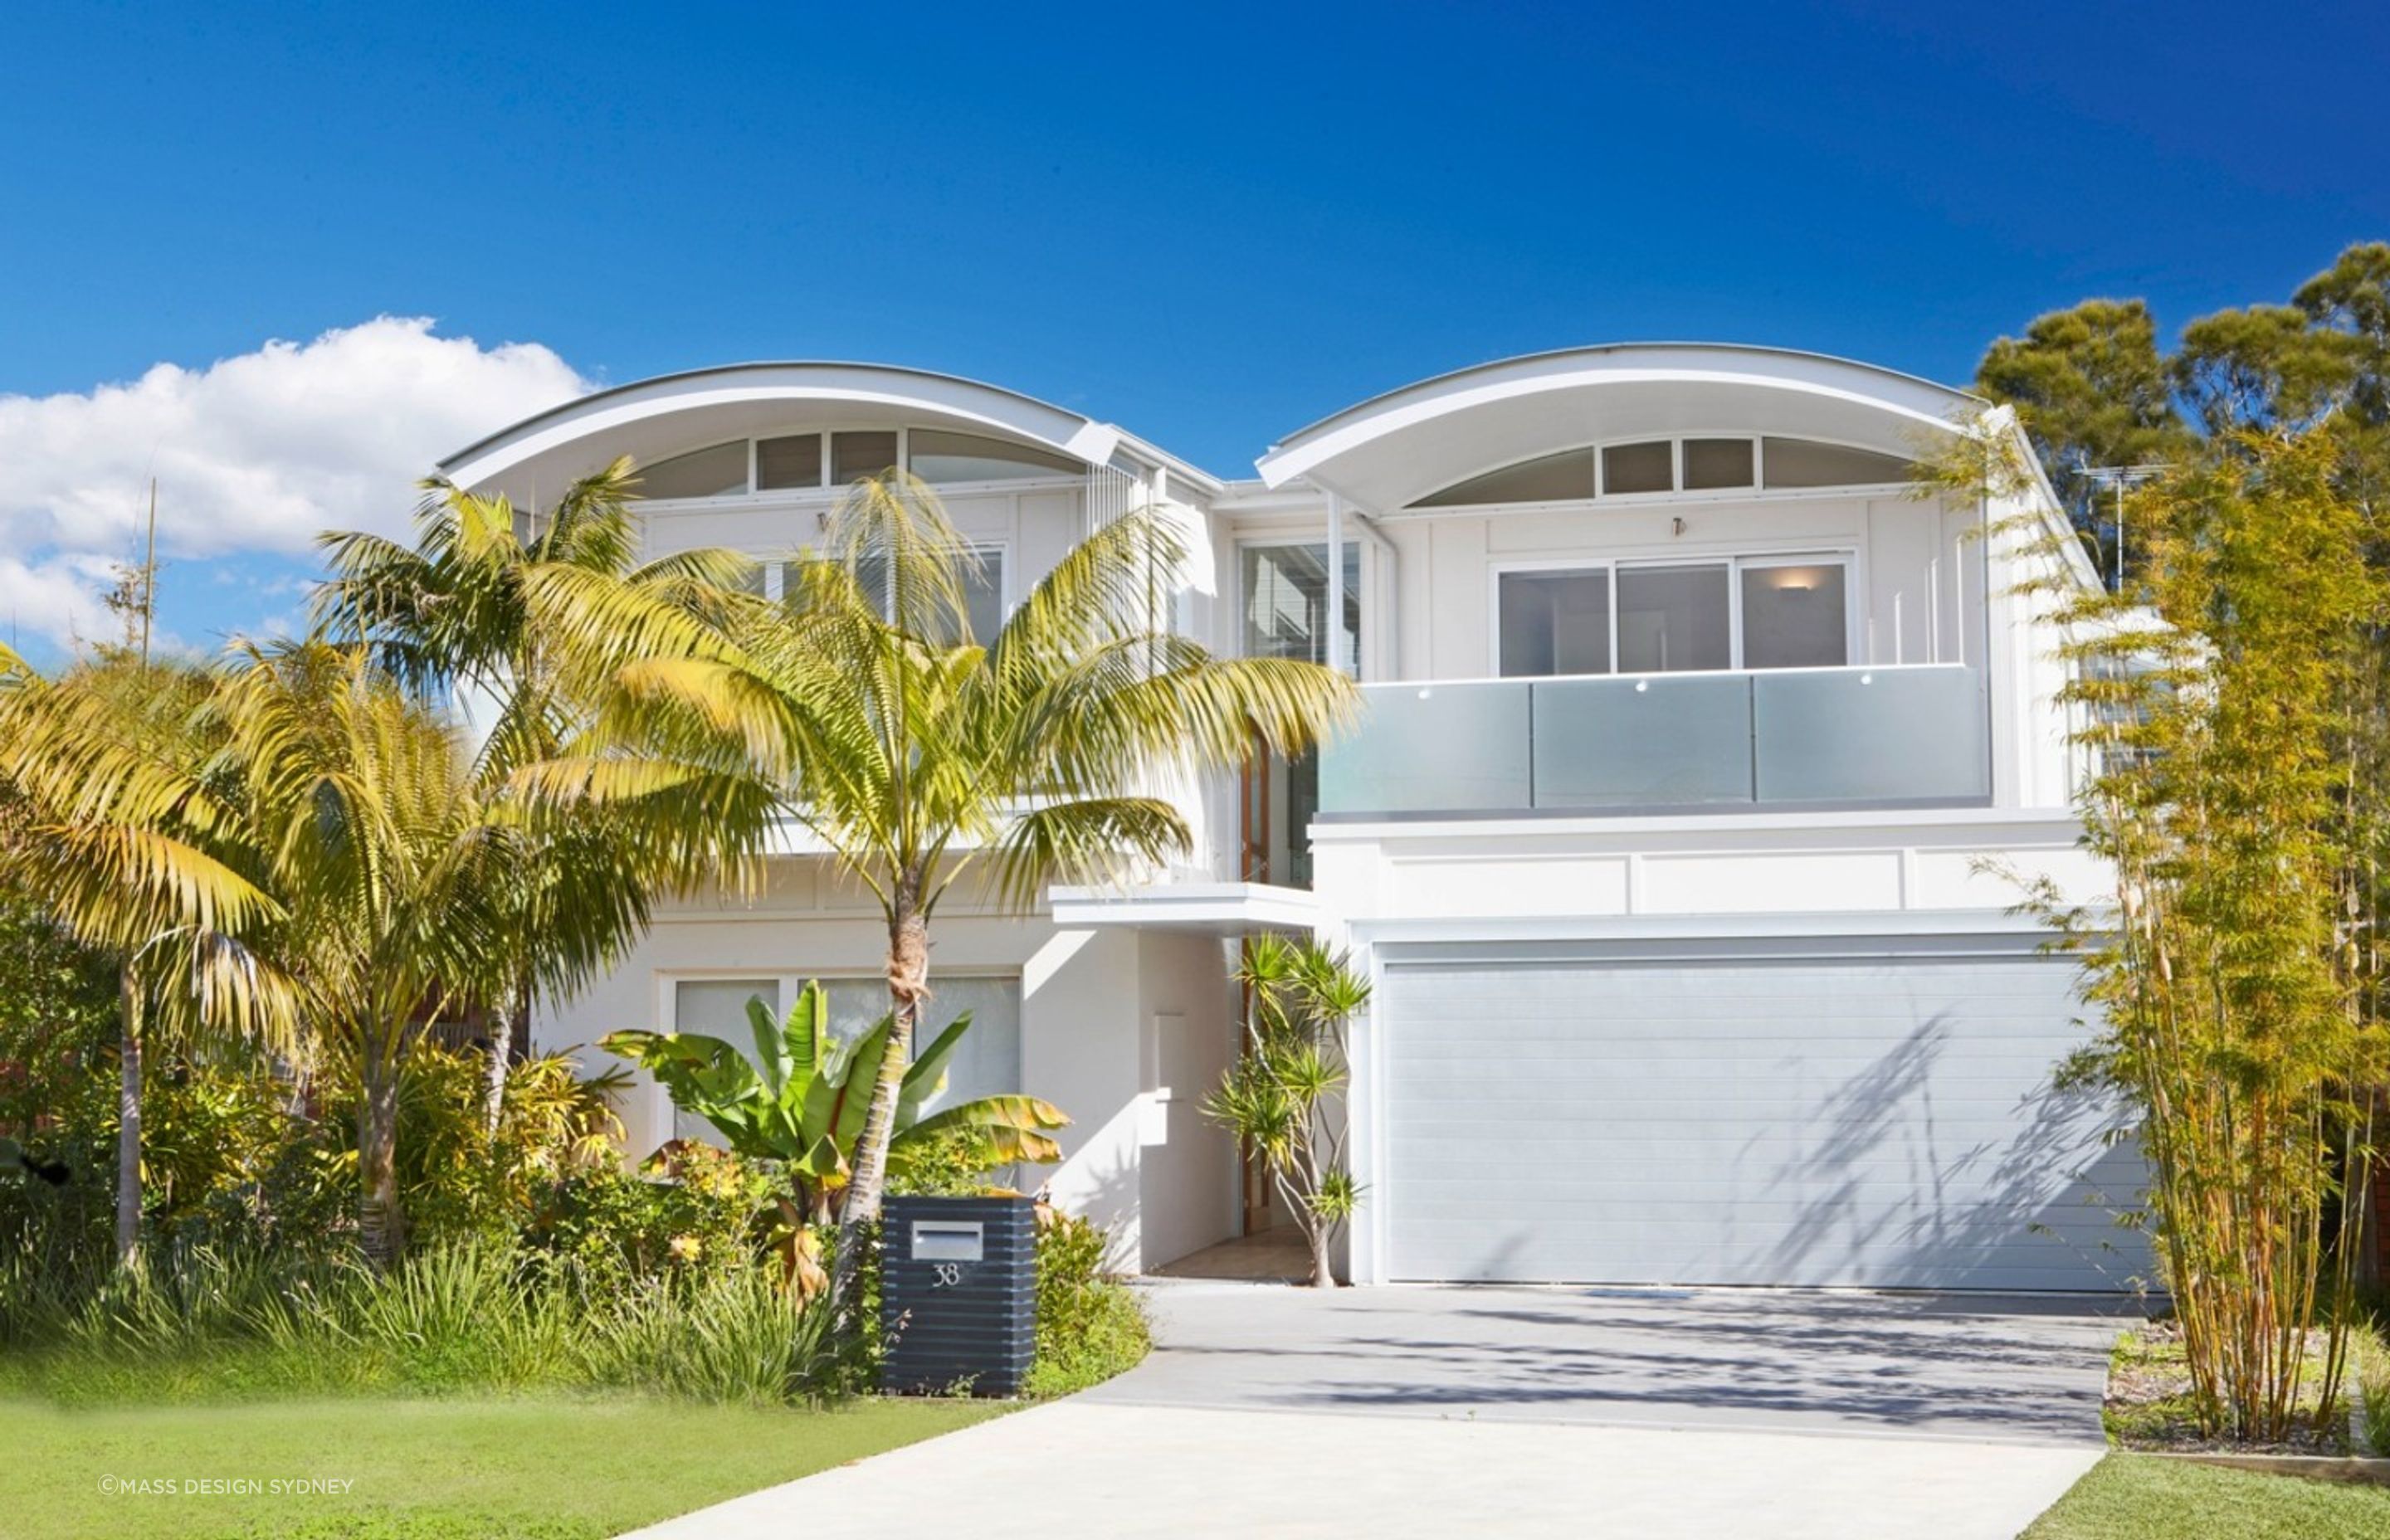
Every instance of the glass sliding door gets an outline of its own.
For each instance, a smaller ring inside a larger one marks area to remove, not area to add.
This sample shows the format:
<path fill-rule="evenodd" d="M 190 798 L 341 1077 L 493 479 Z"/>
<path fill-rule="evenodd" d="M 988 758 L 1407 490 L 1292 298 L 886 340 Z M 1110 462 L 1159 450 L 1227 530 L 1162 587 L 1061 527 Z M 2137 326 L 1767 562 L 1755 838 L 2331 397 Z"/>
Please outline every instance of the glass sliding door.
<path fill-rule="evenodd" d="M 1618 668 L 1621 673 L 1660 673 L 1733 668 L 1729 570 L 1725 563 L 1676 566 L 1623 566 L 1618 572 Z"/>
<path fill-rule="evenodd" d="M 1617 561 L 1568 569 L 1521 569 L 1496 574 L 1497 672 L 1502 676 L 1529 678 L 1847 666 L 1852 660 L 1852 591 L 1849 556 L 1835 553 L 1817 556 L 1758 557 L 1691 561 Z"/>
<path fill-rule="evenodd" d="M 914 1045 L 917 1055 L 967 1010 L 973 1020 L 949 1064 L 946 1088 L 923 1103 L 926 1111 L 984 1097 L 1020 1093 L 1022 1086 L 1021 1020 L 1021 982 L 1014 977 L 933 974 L 931 980 L 932 994 Z M 891 1008 L 885 978 L 830 978 L 822 981 L 830 1010 L 830 1033 L 850 1043 L 872 1028 Z"/>
<path fill-rule="evenodd" d="M 1497 590 L 1499 642 L 1498 673 L 1505 676 L 1544 676 L 1611 673 L 1612 635 L 1611 574 L 1605 569 L 1587 571 L 1514 571 L 1500 574 Z"/>
<path fill-rule="evenodd" d="M 1741 573 L 1742 667 L 1759 669 L 1844 666 L 1850 661 L 1849 614 L 1845 564 L 1840 560 L 1746 563 Z"/>
<path fill-rule="evenodd" d="M 973 1020 L 949 1062 L 945 1088 L 923 1102 L 926 1112 L 987 1096 L 1015 1094 L 1022 1091 L 1022 983 L 1016 976 L 932 973 L 931 998 L 914 1045 L 917 1055 L 967 1010 Z M 811 971 L 737 979 L 686 979 L 675 982 L 673 1031 L 708 1034 L 730 1043 L 752 1061 L 754 1041 L 748 1013 L 749 1001 L 760 1001 L 778 1020 Z M 849 1045 L 872 1029 L 891 1009 L 884 976 L 822 978 L 829 1011 L 829 1033 Z M 720 1145 L 720 1136 L 706 1121 L 675 1109 L 674 1136 Z"/>
<path fill-rule="evenodd" d="M 984 648 L 993 642 L 1008 618 L 1004 582 L 1006 551 L 1000 546 L 975 546 L 971 552 L 975 559 L 960 571 L 965 607 L 973 642 Z M 867 555 L 856 558 L 856 584 L 867 593 L 878 592 L 883 617 L 894 604 L 890 570 L 885 556 Z M 960 639 L 941 627 L 940 633 L 925 638 L 937 646 L 954 646 Z"/>

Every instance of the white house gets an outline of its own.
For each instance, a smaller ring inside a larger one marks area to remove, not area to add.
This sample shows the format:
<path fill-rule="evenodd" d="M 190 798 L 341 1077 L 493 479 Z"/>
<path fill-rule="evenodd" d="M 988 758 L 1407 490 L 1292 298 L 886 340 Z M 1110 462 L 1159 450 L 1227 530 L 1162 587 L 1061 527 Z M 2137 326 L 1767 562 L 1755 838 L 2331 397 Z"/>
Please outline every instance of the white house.
<path fill-rule="evenodd" d="M 1052 1196 L 1113 1228 L 1124 1264 L 1151 1268 L 1273 1222 L 1266 1193 L 1196 1106 L 1236 1052 L 1235 938 L 1264 928 L 1323 932 L 1374 978 L 1373 1008 L 1353 1030 L 1352 1146 L 1366 1200 L 1348 1244 L 1355 1281 L 1463 1279 L 2080 1290 L 2123 1289 L 2146 1261 L 2110 1221 L 2139 1174 L 2109 1107 L 2050 1088 L 2053 1068 L 2083 1038 L 2069 963 L 2043 955 L 2005 866 L 2096 895 L 2101 873 L 2078 849 L 2049 603 L 2020 596 L 2029 575 L 2096 584 L 2088 563 L 2042 554 L 2011 516 L 2062 521 L 2046 493 L 2017 507 L 1913 495 L 1905 461 L 1980 404 L 1941 386 L 1848 361 L 1760 348 L 1669 344 L 1588 348 L 1500 362 L 1404 387 L 1296 431 L 1259 458 L 1258 478 L 1221 481 L 1116 428 L 997 388 L 892 366 L 784 363 L 694 371 L 598 393 L 508 429 L 446 462 L 456 481 L 533 505 L 621 453 L 645 465 L 648 550 L 725 544 L 776 560 L 811 540 L 838 487 L 896 463 L 931 481 L 987 559 L 980 604 L 991 623 L 1079 536 L 1123 507 L 1164 502 L 1201 536 L 1174 623 L 1219 651 L 1304 656 L 1355 672 L 1369 704 L 1361 728 L 1312 763 L 1266 764 L 1188 796 L 1201 841 L 1188 866 L 1130 888 L 1056 889 L 1034 918 L 949 907 L 933 931 L 934 1020 L 970 1007 L 978 1022 L 955 1093 L 1025 1088 L 1073 1115 Z M 602 985 L 535 1023 L 543 1046 L 587 1044 L 622 1026 L 737 1032 L 744 1002 L 823 977 L 851 1029 L 883 1009 L 878 912 L 814 854 L 791 844 L 760 899 L 676 907 Z M 636 1154 L 674 1135 L 670 1102 L 643 1082 L 625 1112 Z"/>

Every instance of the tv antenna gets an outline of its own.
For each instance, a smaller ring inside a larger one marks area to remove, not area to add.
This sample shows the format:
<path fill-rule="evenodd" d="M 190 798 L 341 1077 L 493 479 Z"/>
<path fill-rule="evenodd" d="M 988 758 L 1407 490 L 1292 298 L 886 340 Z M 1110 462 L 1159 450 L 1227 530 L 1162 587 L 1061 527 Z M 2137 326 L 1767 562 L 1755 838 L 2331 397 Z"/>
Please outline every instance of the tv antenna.
<path fill-rule="evenodd" d="M 2170 468 L 2162 461 L 2127 466 L 2080 467 L 2077 472 L 2096 487 L 2113 487 L 2114 494 L 2115 554 L 2113 591 L 2121 592 L 2124 581 L 2126 552 L 2126 493 L 2129 487 L 2140 485 L 2163 474 Z"/>

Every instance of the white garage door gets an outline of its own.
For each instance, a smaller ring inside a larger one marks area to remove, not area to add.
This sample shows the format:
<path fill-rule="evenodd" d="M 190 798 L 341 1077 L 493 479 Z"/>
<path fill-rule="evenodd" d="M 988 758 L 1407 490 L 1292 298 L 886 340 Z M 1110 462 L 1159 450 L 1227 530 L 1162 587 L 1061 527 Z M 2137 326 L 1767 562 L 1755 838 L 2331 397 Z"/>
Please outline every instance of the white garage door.
<path fill-rule="evenodd" d="M 2129 1147 L 2104 1144 L 2114 1110 L 2097 1098 L 2051 1091 L 2051 1070 L 2081 1039 L 2067 963 L 2026 956 L 1715 956 L 1651 963 L 1587 958 L 1388 960 L 1377 1009 L 1382 1061 L 1383 1162 L 1375 1192 L 1389 1277 L 1433 1279 L 1829 1285 L 1996 1290 L 2118 1290 L 2142 1270 L 2146 1253 L 2109 1218 L 2138 1192 L 2139 1162 Z"/>

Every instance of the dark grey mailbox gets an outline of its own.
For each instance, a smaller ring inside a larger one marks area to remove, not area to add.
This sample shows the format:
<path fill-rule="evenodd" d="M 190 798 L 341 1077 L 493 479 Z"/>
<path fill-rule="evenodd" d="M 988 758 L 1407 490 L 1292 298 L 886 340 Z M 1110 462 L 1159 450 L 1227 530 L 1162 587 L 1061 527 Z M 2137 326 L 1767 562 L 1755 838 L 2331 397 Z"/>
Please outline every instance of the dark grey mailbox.
<path fill-rule="evenodd" d="M 1032 1198 L 890 1198 L 883 1206 L 881 1301 L 883 1390 L 900 1393 L 942 1393 L 966 1383 L 974 1395 L 1010 1396 L 1021 1393 L 1034 1352 L 1035 1226 Z"/>

